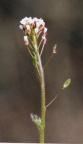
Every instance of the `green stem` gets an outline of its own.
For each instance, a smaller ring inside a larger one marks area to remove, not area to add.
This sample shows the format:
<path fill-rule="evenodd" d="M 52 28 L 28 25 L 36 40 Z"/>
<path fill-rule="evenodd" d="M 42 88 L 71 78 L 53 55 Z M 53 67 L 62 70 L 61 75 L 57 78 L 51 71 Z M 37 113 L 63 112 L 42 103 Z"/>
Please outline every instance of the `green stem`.
<path fill-rule="evenodd" d="M 39 65 L 40 76 L 40 80 L 41 92 L 41 123 L 40 136 L 40 143 L 44 143 L 45 129 L 45 88 L 44 75 L 42 64 L 41 59 L 39 53 L 40 52 L 37 52 L 37 56 Z"/>
<path fill-rule="evenodd" d="M 44 45 L 43 45 L 40 53 L 40 57 L 42 54 L 44 49 Z"/>

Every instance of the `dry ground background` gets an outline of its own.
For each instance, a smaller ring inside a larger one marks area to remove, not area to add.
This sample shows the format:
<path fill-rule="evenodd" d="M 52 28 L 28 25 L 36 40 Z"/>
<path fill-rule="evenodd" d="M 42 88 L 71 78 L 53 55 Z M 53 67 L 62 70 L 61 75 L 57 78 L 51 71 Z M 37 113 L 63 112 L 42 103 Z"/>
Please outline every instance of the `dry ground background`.
<path fill-rule="evenodd" d="M 49 107 L 47 112 L 46 119 L 46 138 L 45 142 L 57 143 L 78 142 L 76 143 L 83 142 L 83 0 L 0 0 L 0 142 L 26 142 L 30 143 L 39 142 L 38 137 L 38 132 L 35 126 L 32 122 L 30 118 L 30 113 L 32 112 L 40 114 L 40 91 L 34 68 L 33 68 L 30 56 L 27 52 L 26 48 L 23 43 L 23 33 L 19 29 L 19 21 L 26 16 L 36 17 L 40 18 L 41 16 L 45 21 L 48 28 L 47 42 L 45 50 L 43 54 L 43 64 L 45 63 L 51 54 L 53 45 L 57 42 L 57 53 L 52 59 L 45 71 L 46 89 L 46 104 L 58 93 L 62 86 L 62 85 L 67 78 L 71 78 L 72 82 L 68 89 L 59 97 L 57 99 L 54 104 Z"/>

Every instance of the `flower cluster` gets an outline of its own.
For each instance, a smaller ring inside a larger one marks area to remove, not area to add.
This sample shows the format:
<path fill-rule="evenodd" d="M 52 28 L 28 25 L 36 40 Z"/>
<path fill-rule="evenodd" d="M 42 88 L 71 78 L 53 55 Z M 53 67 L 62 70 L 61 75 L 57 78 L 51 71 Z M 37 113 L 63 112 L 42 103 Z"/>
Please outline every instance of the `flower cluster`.
<path fill-rule="evenodd" d="M 47 28 L 45 27 L 45 23 L 43 19 L 41 18 L 39 19 L 35 17 L 35 18 L 28 17 L 30 18 L 26 17 L 24 18 L 20 21 L 20 25 L 19 28 L 23 30 L 25 35 L 24 37 L 24 41 L 25 45 L 28 45 L 30 41 L 33 46 L 34 46 L 34 45 L 36 41 L 39 37 L 39 36 L 42 32 L 42 42 L 44 46 L 46 42 L 46 40 Z"/>

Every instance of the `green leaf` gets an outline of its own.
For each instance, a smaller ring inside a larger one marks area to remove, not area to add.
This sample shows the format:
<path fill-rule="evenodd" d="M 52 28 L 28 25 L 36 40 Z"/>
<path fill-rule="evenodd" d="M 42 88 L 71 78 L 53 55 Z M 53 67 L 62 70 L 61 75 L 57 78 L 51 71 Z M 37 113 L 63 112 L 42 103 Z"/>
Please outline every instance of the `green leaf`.
<path fill-rule="evenodd" d="M 67 79 L 64 83 L 63 86 L 62 90 L 63 89 L 67 88 L 70 84 L 71 83 L 71 79 Z"/>

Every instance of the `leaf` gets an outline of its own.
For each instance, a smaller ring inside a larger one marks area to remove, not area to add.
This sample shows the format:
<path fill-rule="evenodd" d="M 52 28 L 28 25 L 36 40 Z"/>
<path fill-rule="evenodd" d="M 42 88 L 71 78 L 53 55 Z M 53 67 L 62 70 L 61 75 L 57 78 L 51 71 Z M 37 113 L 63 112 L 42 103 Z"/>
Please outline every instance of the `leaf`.
<path fill-rule="evenodd" d="M 63 89 L 67 88 L 70 84 L 71 83 L 71 79 L 67 79 L 64 83 L 63 86 L 62 90 Z"/>

